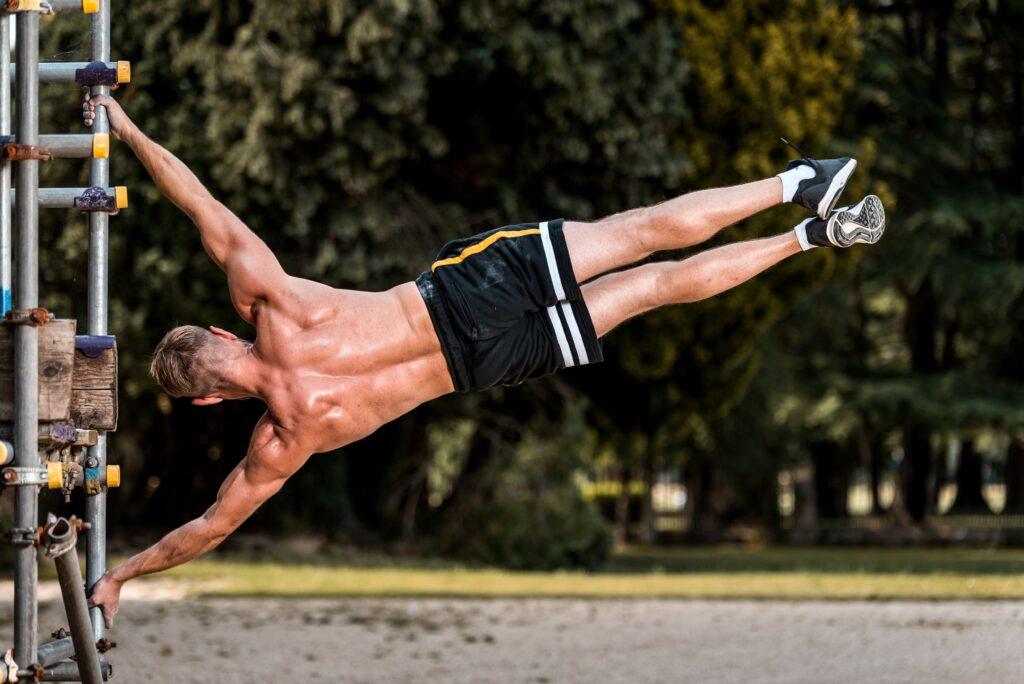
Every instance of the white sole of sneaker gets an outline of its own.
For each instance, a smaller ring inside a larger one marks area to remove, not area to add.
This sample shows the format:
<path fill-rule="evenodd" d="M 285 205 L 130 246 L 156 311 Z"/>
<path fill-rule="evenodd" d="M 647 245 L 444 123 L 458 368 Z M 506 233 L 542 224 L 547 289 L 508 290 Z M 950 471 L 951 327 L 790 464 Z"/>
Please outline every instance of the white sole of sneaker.
<path fill-rule="evenodd" d="M 874 195 L 869 195 L 856 205 L 842 209 L 832 216 L 828 223 L 826 231 L 830 241 L 837 246 L 845 248 L 857 243 L 873 244 L 879 241 L 884 233 L 885 225 L 885 215 L 884 208 L 879 198 Z"/>
<path fill-rule="evenodd" d="M 834 207 L 850 176 L 851 176 L 857 165 L 856 159 L 851 159 L 840 170 L 833 179 L 831 184 L 821 199 L 817 208 L 817 213 L 820 219 L 825 220 Z"/>

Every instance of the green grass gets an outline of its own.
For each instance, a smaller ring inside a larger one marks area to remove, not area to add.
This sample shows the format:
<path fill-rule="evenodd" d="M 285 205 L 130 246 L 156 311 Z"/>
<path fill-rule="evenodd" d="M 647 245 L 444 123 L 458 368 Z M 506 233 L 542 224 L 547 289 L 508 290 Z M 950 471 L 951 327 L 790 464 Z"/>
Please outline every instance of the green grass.
<path fill-rule="evenodd" d="M 634 549 L 616 555 L 603 572 L 514 572 L 484 568 L 468 568 L 441 561 L 419 562 L 378 559 L 339 563 L 305 562 L 301 563 L 257 562 L 227 558 L 198 561 L 161 575 L 189 582 L 196 595 L 286 597 L 372 596 L 377 597 L 509 597 L 674 598 L 878 600 L 1024 599 L 1024 550 L 866 549 L 792 549 L 685 548 L 681 549 Z"/>

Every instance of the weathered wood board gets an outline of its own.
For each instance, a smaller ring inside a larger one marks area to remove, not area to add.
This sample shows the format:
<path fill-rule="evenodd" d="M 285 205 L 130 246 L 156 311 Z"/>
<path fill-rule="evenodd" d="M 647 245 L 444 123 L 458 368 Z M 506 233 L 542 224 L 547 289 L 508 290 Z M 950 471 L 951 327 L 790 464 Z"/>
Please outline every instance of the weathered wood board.
<path fill-rule="evenodd" d="M 71 395 L 70 422 L 79 428 L 111 431 L 116 430 L 118 410 L 117 403 L 117 351 L 115 339 L 110 336 L 79 336 L 76 340 Z"/>
<path fill-rule="evenodd" d="M 39 327 L 39 421 L 65 421 L 69 419 L 72 390 L 72 372 L 74 365 L 76 321 L 72 319 L 56 319 Z M 12 421 L 14 400 L 14 325 L 0 325 L 0 421 Z"/>

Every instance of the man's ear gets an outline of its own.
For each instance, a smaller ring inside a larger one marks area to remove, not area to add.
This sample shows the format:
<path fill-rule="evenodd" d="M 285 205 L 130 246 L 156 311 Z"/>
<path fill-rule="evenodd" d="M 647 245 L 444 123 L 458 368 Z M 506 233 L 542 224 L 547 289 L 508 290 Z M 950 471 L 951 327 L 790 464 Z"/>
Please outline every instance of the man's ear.
<path fill-rule="evenodd" d="M 193 398 L 191 402 L 193 405 L 202 406 L 214 405 L 223 401 L 223 397 L 206 396 L 208 397 L 201 397 Z"/>
<path fill-rule="evenodd" d="M 219 337 L 229 340 L 234 340 L 238 339 L 237 336 L 232 333 L 218 327 L 210 325 L 209 329 L 213 334 Z"/>

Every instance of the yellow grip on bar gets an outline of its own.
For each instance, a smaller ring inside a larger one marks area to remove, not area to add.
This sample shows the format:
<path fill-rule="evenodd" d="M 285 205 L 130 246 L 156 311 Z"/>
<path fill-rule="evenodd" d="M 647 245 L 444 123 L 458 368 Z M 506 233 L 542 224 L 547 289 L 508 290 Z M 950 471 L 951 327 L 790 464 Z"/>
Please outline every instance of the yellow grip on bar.
<path fill-rule="evenodd" d="M 124 60 L 119 60 L 117 63 L 117 80 L 118 84 L 130 83 L 131 78 L 131 65 L 130 61 Z"/>
<path fill-rule="evenodd" d="M 104 133 L 96 133 L 93 138 L 93 157 L 101 159 L 109 157 L 109 135 Z"/>
<path fill-rule="evenodd" d="M 117 465 L 108 465 L 106 468 L 106 484 L 108 488 L 116 488 L 120 486 L 121 480 L 120 467 Z"/>
<path fill-rule="evenodd" d="M 47 461 L 46 464 L 48 489 L 61 489 L 63 486 L 63 472 L 62 463 L 55 461 Z"/>
<path fill-rule="evenodd" d="M 126 186 L 117 186 L 114 188 L 115 192 L 116 209 L 125 209 L 128 205 L 128 192 Z"/>
<path fill-rule="evenodd" d="M 13 445 L 9 442 L 5 440 L 0 440 L 0 465 L 6 465 L 13 461 L 14 453 Z"/>
<path fill-rule="evenodd" d="M 82 0 L 82 13 L 87 14 L 97 13 L 99 10 L 99 0 Z"/>
<path fill-rule="evenodd" d="M 41 0 L 18 0 L 12 5 L 7 5 L 7 11 L 13 12 L 18 11 L 41 11 Z"/>

